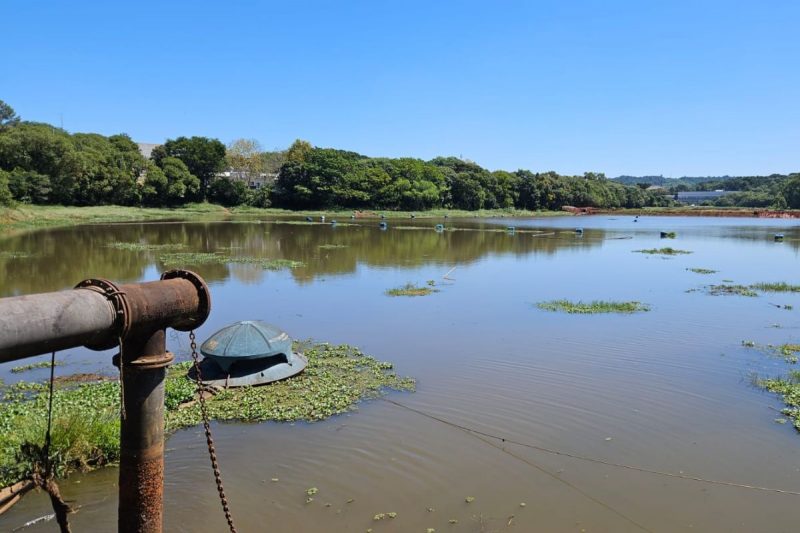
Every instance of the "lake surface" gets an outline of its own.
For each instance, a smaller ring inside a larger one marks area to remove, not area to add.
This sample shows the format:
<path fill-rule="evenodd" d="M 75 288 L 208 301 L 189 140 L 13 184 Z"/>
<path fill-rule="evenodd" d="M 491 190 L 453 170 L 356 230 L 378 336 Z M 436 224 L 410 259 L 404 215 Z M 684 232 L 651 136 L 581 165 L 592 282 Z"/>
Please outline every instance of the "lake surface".
<path fill-rule="evenodd" d="M 520 443 L 645 469 L 800 492 L 800 435 L 788 424 L 776 424 L 782 402 L 751 385 L 751 375 L 774 376 L 786 372 L 787 363 L 741 345 L 743 340 L 776 344 L 800 342 L 800 294 L 767 294 L 754 298 L 687 292 L 724 279 L 745 285 L 767 280 L 800 283 L 800 224 L 796 221 L 744 219 L 594 216 L 537 219 L 455 220 L 390 220 L 386 232 L 374 220 L 335 226 L 286 219 L 99 225 L 41 231 L 0 240 L 0 250 L 29 253 L 30 257 L 0 258 L 0 296 L 67 289 L 87 277 L 103 277 L 124 282 L 159 279 L 161 252 L 131 252 L 108 247 L 115 242 L 186 245 L 185 251 L 301 260 L 305 267 L 269 272 L 253 264 L 191 266 L 205 278 L 212 290 L 212 314 L 198 333 L 199 340 L 237 319 L 261 319 L 279 325 L 296 338 L 353 344 L 380 359 L 394 362 L 399 374 L 417 377 L 417 393 L 390 393 L 387 398 L 447 421 Z M 239 531 L 386 532 L 571 531 L 798 531 L 800 496 L 704 483 L 590 462 L 476 435 L 382 400 L 363 402 L 355 412 L 313 424 L 215 424 L 213 428 L 228 497 Z M 166 444 L 165 531 L 206 532 L 226 530 L 199 427 L 174 434 Z M 75 532 L 116 530 L 116 469 L 109 468 L 65 480 L 61 491 L 82 508 L 71 518 Z M 649 304 L 652 311 L 633 315 L 569 315 L 538 310 L 536 302 L 560 298 L 636 300 Z M 56 372 L 114 372 L 109 353 L 75 349 L 58 354 L 68 363 Z M 0 530 L 7 531 L 51 511 L 46 496 L 33 493 L 0 519 Z M 390 298 L 385 289 L 434 279 L 441 292 L 418 298 Z M 0 365 L 0 379 L 45 379 L 48 370 L 11 374 L 14 363 Z M 695 253 L 668 258 L 631 251 L 666 245 Z M 188 341 L 184 333 L 168 334 L 168 348 L 185 360 Z M 718 269 L 715 275 L 697 275 L 686 268 Z M 319 488 L 313 503 L 305 505 L 308 487 Z M 677 231 L 677 239 L 659 239 L 660 230 Z M 456 230 L 437 233 L 433 227 L 439 221 Z M 375 522 L 373 515 L 391 512 L 398 517 Z M 54 531 L 53 522 L 24 531 Z M 772 242 L 774 232 L 787 235 L 784 243 Z M 777 309 L 772 304 L 793 304 L 794 310 Z"/>

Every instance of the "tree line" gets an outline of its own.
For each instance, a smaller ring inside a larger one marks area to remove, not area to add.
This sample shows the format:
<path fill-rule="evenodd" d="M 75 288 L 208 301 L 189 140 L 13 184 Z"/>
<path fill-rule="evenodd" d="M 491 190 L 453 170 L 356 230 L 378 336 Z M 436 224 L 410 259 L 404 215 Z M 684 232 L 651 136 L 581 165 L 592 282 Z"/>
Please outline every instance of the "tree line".
<path fill-rule="evenodd" d="M 535 210 L 557 210 L 566 205 L 604 208 L 662 206 L 672 204 L 671 197 L 606 179 L 602 173 L 589 172 L 578 176 L 561 175 L 555 172 L 491 171 L 471 161 L 443 156 L 428 161 L 412 158 L 374 158 L 343 150 L 316 147 L 299 139 L 286 150 L 263 151 L 256 141 L 240 139 L 226 146 L 218 140 L 205 137 L 177 137 L 155 148 L 147 159 L 128 135 L 73 134 L 48 124 L 21 120 L 10 106 L 0 100 L 0 206 L 15 202 L 85 206 L 90 205 L 177 206 L 191 202 L 208 201 L 228 206 L 283 207 L 293 209 L 330 209 L 337 208 L 418 210 L 446 208 L 470 210 L 508 208 Z M 786 205 L 793 206 L 800 197 L 787 196 Z M 248 188 L 248 180 L 265 186 Z"/>

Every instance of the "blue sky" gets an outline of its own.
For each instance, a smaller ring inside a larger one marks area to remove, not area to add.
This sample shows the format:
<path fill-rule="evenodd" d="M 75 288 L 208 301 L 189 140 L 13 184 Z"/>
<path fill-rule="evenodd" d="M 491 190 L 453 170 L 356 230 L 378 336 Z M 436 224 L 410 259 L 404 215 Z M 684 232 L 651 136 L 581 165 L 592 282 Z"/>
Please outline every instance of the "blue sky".
<path fill-rule="evenodd" d="M 4 0 L 0 6 L 0 96 L 25 119 L 62 124 L 70 131 L 125 132 L 138 141 L 156 142 L 182 135 L 214 136 L 227 143 L 238 137 L 256 138 L 266 148 L 287 147 L 295 138 L 375 156 L 464 156 L 489 168 L 545 170 L 573 173 L 595 170 L 608 174 L 739 175 L 800 171 L 800 3 L 794 0 L 724 1 L 577 0 L 512 2 L 376 1 L 146 1 L 131 2 Z"/>

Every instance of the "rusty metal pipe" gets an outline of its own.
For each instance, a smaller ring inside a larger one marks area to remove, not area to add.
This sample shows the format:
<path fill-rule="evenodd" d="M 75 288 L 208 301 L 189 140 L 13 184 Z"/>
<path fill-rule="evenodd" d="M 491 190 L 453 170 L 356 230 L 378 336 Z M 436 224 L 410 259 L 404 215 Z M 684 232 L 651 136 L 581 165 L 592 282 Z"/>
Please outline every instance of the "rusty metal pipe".
<path fill-rule="evenodd" d="M 210 313 L 210 294 L 203 279 L 189 271 L 176 270 L 165 273 L 160 281 L 139 284 L 117 285 L 107 280 L 93 279 L 82 281 L 75 290 L 69 291 L 0 299 L 0 363 L 82 345 L 95 349 L 108 349 L 121 342 L 120 354 L 114 360 L 120 369 L 123 398 L 123 415 L 121 421 L 121 442 L 118 527 L 120 532 L 161 533 L 163 519 L 164 379 L 173 356 L 165 350 L 165 327 L 187 332 L 201 325 Z"/>
<path fill-rule="evenodd" d="M 77 290 L 38 294 L 0 299 L 0 363 L 11 361 L 50 352 L 84 345 L 94 349 L 106 349 L 117 345 L 120 337 L 132 334 L 146 334 L 154 329 L 170 327 L 182 331 L 188 331 L 203 323 L 210 310 L 210 299 L 208 289 L 201 277 L 187 271 L 170 271 L 159 281 L 117 286 L 105 280 L 86 280 L 80 283 Z M 124 307 L 108 295 L 112 292 L 120 293 L 125 302 Z"/>
<path fill-rule="evenodd" d="M 116 312 L 111 302 L 100 293 L 84 290 L 67 291 L 14 297 L 0 299 L 0 362 L 6 362 L 66 348 L 101 342 L 115 322 Z"/>

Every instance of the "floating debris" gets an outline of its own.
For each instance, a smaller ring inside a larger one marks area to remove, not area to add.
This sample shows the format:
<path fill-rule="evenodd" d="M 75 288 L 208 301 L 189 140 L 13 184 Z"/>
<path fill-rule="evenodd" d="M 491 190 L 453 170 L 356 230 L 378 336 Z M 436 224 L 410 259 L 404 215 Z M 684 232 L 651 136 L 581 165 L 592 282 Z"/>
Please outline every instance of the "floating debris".
<path fill-rule="evenodd" d="M 663 238 L 669 238 L 673 239 L 676 238 L 676 232 L 668 232 L 662 231 L 660 232 L 660 236 L 663 240 Z"/>

